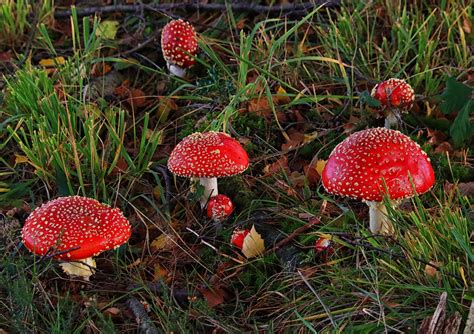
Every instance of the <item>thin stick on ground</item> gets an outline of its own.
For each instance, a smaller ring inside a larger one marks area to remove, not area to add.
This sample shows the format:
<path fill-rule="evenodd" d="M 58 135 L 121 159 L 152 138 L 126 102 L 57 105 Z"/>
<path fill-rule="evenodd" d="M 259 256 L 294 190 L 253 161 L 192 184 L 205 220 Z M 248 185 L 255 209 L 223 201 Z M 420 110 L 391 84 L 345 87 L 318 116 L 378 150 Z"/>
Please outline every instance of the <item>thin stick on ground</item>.
<path fill-rule="evenodd" d="M 175 9 L 190 11 L 224 11 L 230 8 L 234 11 L 244 11 L 252 13 L 273 13 L 275 14 L 288 12 L 295 15 L 304 15 L 312 9 L 318 6 L 322 6 L 326 8 L 334 8 L 340 5 L 340 0 L 316 0 L 299 4 L 277 5 L 260 5 L 252 3 L 243 2 L 226 4 L 222 3 L 201 3 L 197 2 L 189 3 L 168 3 L 143 5 L 145 4 L 127 5 L 93 6 L 76 9 L 77 16 L 81 17 L 96 14 L 103 14 L 117 12 L 139 12 L 144 10 L 161 11 L 167 11 Z M 68 18 L 71 14 L 71 10 L 55 11 L 55 18 Z"/>

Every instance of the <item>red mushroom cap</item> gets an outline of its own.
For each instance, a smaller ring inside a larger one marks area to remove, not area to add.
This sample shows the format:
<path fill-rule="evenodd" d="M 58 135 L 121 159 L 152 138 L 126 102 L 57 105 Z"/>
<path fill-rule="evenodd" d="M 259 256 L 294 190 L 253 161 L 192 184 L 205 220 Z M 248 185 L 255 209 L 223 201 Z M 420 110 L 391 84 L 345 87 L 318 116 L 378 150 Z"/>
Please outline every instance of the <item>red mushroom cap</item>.
<path fill-rule="evenodd" d="M 77 196 L 61 197 L 48 202 L 37 208 L 29 215 L 22 230 L 22 236 L 25 246 L 32 252 L 38 255 L 45 255 L 52 247 L 54 252 L 59 252 L 78 247 L 78 249 L 56 256 L 60 259 L 66 259 L 71 261 L 84 259 L 97 255 L 102 252 L 119 246 L 127 241 L 131 234 L 131 228 L 129 222 L 118 208 L 112 208 L 93 199 Z"/>
<path fill-rule="evenodd" d="M 408 137 L 398 131 L 382 128 L 371 128 L 353 134 L 337 145 L 330 155 L 322 174 L 322 184 L 328 192 L 367 201 L 382 201 L 386 186 L 389 197 L 394 200 L 412 197 L 414 193 L 413 184 L 417 193 L 421 194 L 427 191 L 434 185 L 435 177 L 430 160 L 417 144 Z"/>
<path fill-rule="evenodd" d="M 207 205 L 207 216 L 217 222 L 223 221 L 225 219 L 232 213 L 233 209 L 233 204 L 231 200 L 227 195 L 219 194 L 211 197 Z"/>
<path fill-rule="evenodd" d="M 331 246 L 331 240 L 330 240 L 326 238 L 322 237 L 317 239 L 315 245 L 315 249 L 317 252 L 321 252 L 326 250 L 330 248 Z"/>
<path fill-rule="evenodd" d="M 410 107 L 413 103 L 415 99 L 414 91 L 412 87 L 402 79 L 391 78 L 376 85 L 372 90 L 371 95 L 380 102 L 383 107 L 388 107 L 401 108 Z"/>
<path fill-rule="evenodd" d="M 194 56 L 197 54 L 198 45 L 195 30 L 191 24 L 180 19 L 171 21 L 163 27 L 161 38 L 161 43 L 163 55 L 165 59 L 168 63 L 176 65 L 182 68 L 187 68 L 192 66 L 195 62 Z"/>
<path fill-rule="evenodd" d="M 242 250 L 245 237 L 250 233 L 250 230 L 247 229 L 243 230 L 236 228 L 233 232 L 232 236 L 231 237 L 231 243 L 240 249 Z"/>
<path fill-rule="evenodd" d="M 168 161 L 168 167 L 171 172 L 177 175 L 185 177 L 203 177 L 207 178 L 233 176 L 241 173 L 247 169 L 249 164 L 249 159 L 247 153 L 238 142 L 225 133 L 217 132 L 193 133 L 182 140 L 172 151 Z"/>

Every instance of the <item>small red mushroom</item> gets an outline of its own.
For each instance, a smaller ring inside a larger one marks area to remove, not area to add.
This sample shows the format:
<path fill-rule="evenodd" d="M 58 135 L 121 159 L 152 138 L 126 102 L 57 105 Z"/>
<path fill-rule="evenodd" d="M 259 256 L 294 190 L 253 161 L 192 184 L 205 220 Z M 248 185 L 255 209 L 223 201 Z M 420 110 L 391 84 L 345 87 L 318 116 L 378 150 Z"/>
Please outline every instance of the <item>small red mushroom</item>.
<path fill-rule="evenodd" d="M 161 44 L 163 55 L 167 63 L 167 66 L 171 74 L 181 77 L 185 77 L 186 69 L 192 66 L 195 62 L 194 56 L 196 56 L 198 48 L 197 39 L 195 31 L 191 24 L 180 19 L 176 20 L 173 20 L 166 24 L 162 31 L 161 40 Z"/>
<path fill-rule="evenodd" d="M 67 261 L 61 264 L 62 269 L 70 275 L 81 276 L 87 280 L 94 273 L 95 263 L 92 257 L 97 255 L 104 251 L 116 248 L 127 241 L 131 234 L 131 228 L 129 222 L 118 208 L 112 208 L 94 199 L 77 196 L 61 197 L 48 202 L 37 208 L 29 215 L 22 230 L 22 239 L 25 246 L 35 255 L 57 254 L 54 258 Z"/>
<path fill-rule="evenodd" d="M 199 178 L 199 182 L 204 188 L 204 192 L 201 198 L 201 206 L 204 207 L 209 197 L 218 195 L 217 178 L 222 177 L 234 176 L 243 172 L 248 168 L 249 160 L 247 153 L 242 147 L 239 142 L 222 132 L 205 132 L 191 134 L 178 143 L 171 153 L 168 162 L 168 169 L 173 173 L 179 176 L 193 178 Z"/>
<path fill-rule="evenodd" d="M 231 200 L 227 195 L 219 194 L 211 197 L 207 205 L 207 214 L 208 218 L 212 219 L 216 222 L 220 222 L 226 219 L 232 213 L 233 209 L 233 204 Z"/>
<path fill-rule="evenodd" d="M 250 230 L 247 229 L 241 230 L 237 228 L 233 231 L 233 233 L 231 237 L 231 243 L 241 250 L 242 250 L 245 237 L 250 233 Z"/>
<path fill-rule="evenodd" d="M 372 97 L 379 101 L 383 109 L 387 109 L 388 113 L 385 120 L 385 127 L 389 128 L 398 124 L 399 110 L 405 111 L 412 106 L 415 99 L 414 90 L 408 83 L 400 79 L 392 78 L 378 84 L 373 88 L 371 93 Z"/>
<path fill-rule="evenodd" d="M 326 250 L 331 247 L 331 242 L 329 239 L 322 237 L 316 240 L 315 246 L 315 250 L 318 252 L 322 252 Z"/>
<path fill-rule="evenodd" d="M 434 172 L 429 159 L 426 154 L 417 143 L 398 131 L 382 128 L 372 128 L 354 133 L 336 146 L 330 155 L 322 174 L 322 182 L 325 189 L 331 193 L 365 201 L 370 207 L 370 228 L 373 233 L 390 233 L 390 223 L 387 218 L 386 208 L 382 202 L 384 195 L 388 196 L 390 200 L 395 201 L 411 197 L 417 194 L 422 194 L 430 190 L 435 181 Z"/>

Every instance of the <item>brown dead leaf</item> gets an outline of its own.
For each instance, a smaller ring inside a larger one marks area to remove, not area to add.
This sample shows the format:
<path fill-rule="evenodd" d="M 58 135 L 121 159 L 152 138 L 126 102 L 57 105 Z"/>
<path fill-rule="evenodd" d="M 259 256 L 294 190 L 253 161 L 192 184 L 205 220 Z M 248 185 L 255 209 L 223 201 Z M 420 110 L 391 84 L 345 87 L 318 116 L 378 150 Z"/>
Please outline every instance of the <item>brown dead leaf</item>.
<path fill-rule="evenodd" d="M 266 96 L 261 96 L 256 98 L 252 99 L 248 102 L 248 111 L 264 117 L 271 117 L 273 113 L 268 100 Z"/>
<path fill-rule="evenodd" d="M 426 264 L 424 270 L 425 274 L 426 274 L 430 277 L 436 277 L 438 274 L 438 270 L 434 267 L 428 264 Z M 439 267 L 439 263 L 432 261 L 431 261 L 428 263 L 435 265 L 433 266 Z"/>
<path fill-rule="evenodd" d="M 130 88 L 129 80 L 127 79 L 123 81 L 119 86 L 115 87 L 114 92 L 117 96 L 123 98 L 127 96 L 129 94 Z"/>
<path fill-rule="evenodd" d="M 106 309 L 101 313 L 104 315 L 104 316 L 113 318 L 117 318 L 121 314 L 121 310 L 119 308 L 115 307 L 110 307 Z"/>
<path fill-rule="evenodd" d="M 285 152 L 298 147 L 302 145 L 305 139 L 305 135 L 304 133 L 293 131 L 295 132 L 288 133 L 289 139 L 286 143 L 282 144 L 282 148 L 281 146 L 282 151 L 286 151 Z"/>
<path fill-rule="evenodd" d="M 225 289 L 217 287 L 218 288 L 210 288 L 204 287 L 206 288 L 198 288 L 199 291 L 203 296 L 207 303 L 210 308 L 214 308 L 221 304 L 225 302 L 225 300 L 230 298 L 229 294 Z"/>
<path fill-rule="evenodd" d="M 274 174 L 280 171 L 281 170 L 283 170 L 288 173 L 290 172 L 288 164 L 288 158 L 287 156 L 283 156 L 278 159 L 278 160 L 271 164 L 265 166 L 263 170 L 264 175 L 266 176 Z"/>
<path fill-rule="evenodd" d="M 9 51 L 1 52 L 0 53 L 0 62 L 7 63 L 12 61 L 12 55 L 11 50 L 7 50 Z"/>
<path fill-rule="evenodd" d="M 442 131 L 428 129 L 427 132 L 427 137 L 429 138 L 428 143 L 432 145 L 432 146 L 436 146 L 440 144 L 445 141 L 448 137 L 445 133 L 441 132 Z"/>
<path fill-rule="evenodd" d="M 466 34 L 470 34 L 472 31 L 472 25 L 470 19 L 466 17 L 467 18 L 464 18 L 462 27 L 464 31 Z"/>
<path fill-rule="evenodd" d="M 153 279 L 154 281 L 163 280 L 161 279 L 166 280 L 169 274 L 169 271 L 165 268 L 160 265 L 161 264 L 156 264 L 154 267 Z"/>
<path fill-rule="evenodd" d="M 97 63 L 93 64 L 91 71 L 91 76 L 95 77 L 99 77 L 103 76 L 108 73 L 112 70 L 112 67 L 108 64 L 104 62 L 99 62 L 101 63 Z"/>
<path fill-rule="evenodd" d="M 453 147 L 452 146 L 449 142 L 446 141 L 441 143 L 435 148 L 434 152 L 436 153 L 440 153 L 440 154 L 448 152 L 448 153 L 452 154 L 454 151 Z"/>
<path fill-rule="evenodd" d="M 136 89 L 131 89 L 129 94 L 129 98 L 127 101 L 134 109 L 137 108 L 143 107 L 147 104 L 147 100 L 145 95 L 143 91 L 140 89 L 134 88 Z"/>
<path fill-rule="evenodd" d="M 174 111 L 178 110 L 178 106 L 174 100 L 170 98 L 164 97 L 166 96 L 162 96 L 158 98 L 160 102 L 157 109 L 157 114 L 158 118 L 161 122 L 165 122 L 168 118 L 170 111 Z"/>
<path fill-rule="evenodd" d="M 154 251 L 166 249 L 172 247 L 174 244 L 173 237 L 167 234 L 161 234 L 151 242 L 150 246 Z"/>

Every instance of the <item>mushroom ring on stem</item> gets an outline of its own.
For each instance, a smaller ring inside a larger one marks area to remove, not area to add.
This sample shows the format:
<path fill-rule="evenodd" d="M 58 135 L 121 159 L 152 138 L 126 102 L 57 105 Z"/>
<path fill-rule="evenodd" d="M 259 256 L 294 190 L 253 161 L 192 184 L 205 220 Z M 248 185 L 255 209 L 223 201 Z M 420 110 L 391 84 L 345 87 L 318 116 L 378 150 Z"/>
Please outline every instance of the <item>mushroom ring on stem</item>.
<path fill-rule="evenodd" d="M 181 78 L 185 76 L 187 67 L 188 68 L 194 65 L 195 61 L 194 57 L 196 56 L 198 48 L 197 39 L 195 31 L 191 24 L 180 19 L 176 20 L 173 20 L 166 24 L 162 31 L 161 40 L 161 44 L 163 55 L 167 63 L 167 66 L 171 74 L 175 75 Z"/>
<path fill-rule="evenodd" d="M 171 172 L 179 176 L 191 178 L 198 178 L 200 183 L 204 188 L 204 192 L 200 200 L 202 209 L 205 205 L 209 197 L 218 195 L 217 178 L 233 176 L 242 173 L 248 168 L 249 162 L 248 155 L 239 142 L 222 132 L 204 132 L 202 133 L 194 133 L 184 138 L 173 150 L 170 155 L 168 162 L 168 167 Z"/>
<path fill-rule="evenodd" d="M 22 232 L 22 239 L 25 246 L 33 253 L 41 256 L 46 255 L 52 250 L 59 253 L 55 258 L 66 261 L 60 264 L 63 270 L 70 275 L 82 277 L 87 280 L 94 273 L 95 263 L 92 257 L 108 250 L 116 248 L 127 241 L 131 234 L 131 228 L 129 222 L 118 208 L 112 208 L 94 199 L 76 196 L 62 197 L 50 201 L 35 209 L 26 220 Z"/>
<path fill-rule="evenodd" d="M 405 110 L 413 105 L 415 98 L 414 90 L 408 83 L 400 79 L 392 78 L 378 84 L 372 89 L 371 96 L 380 102 L 382 108 L 387 110 L 387 113 L 385 121 L 385 127 L 390 128 L 398 125 L 399 119 L 400 117 L 399 110 Z"/>
<path fill-rule="evenodd" d="M 375 233 L 391 234 L 391 225 L 388 219 L 385 205 L 381 202 L 386 194 L 392 202 L 411 197 L 417 194 L 422 194 L 430 190 L 435 181 L 434 172 L 429 159 L 426 154 L 417 143 L 398 131 L 382 128 L 372 128 L 354 133 L 336 146 L 330 155 L 322 174 L 322 182 L 325 189 L 330 193 L 345 196 L 364 201 L 370 206 L 370 230 Z"/>

